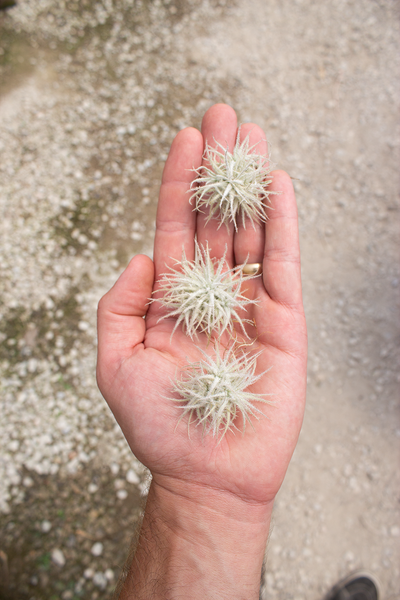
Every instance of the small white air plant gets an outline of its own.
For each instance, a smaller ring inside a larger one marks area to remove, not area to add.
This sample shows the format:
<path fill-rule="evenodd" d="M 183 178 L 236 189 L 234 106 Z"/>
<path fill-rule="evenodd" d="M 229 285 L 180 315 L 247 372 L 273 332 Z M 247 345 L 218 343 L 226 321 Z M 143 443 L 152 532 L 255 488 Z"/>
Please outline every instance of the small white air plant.
<path fill-rule="evenodd" d="M 183 249 L 181 259 L 163 275 L 159 282 L 160 286 L 157 291 L 162 295 L 154 301 L 159 301 L 167 310 L 160 320 L 173 317 L 177 319 L 171 337 L 181 323 L 186 333 L 192 340 L 197 333 L 204 333 L 210 338 L 212 333 L 220 336 L 227 330 L 233 334 L 235 323 L 239 326 L 243 333 L 248 338 L 244 324 L 253 322 L 240 316 L 238 311 L 245 310 L 247 304 L 256 304 L 256 300 L 250 300 L 241 293 L 242 283 L 254 277 L 244 275 L 241 269 L 236 268 L 230 269 L 226 260 L 226 252 L 220 260 L 210 258 L 210 247 L 203 248 L 195 240 L 195 261 L 189 261 Z"/>
<path fill-rule="evenodd" d="M 184 404 L 182 418 L 188 414 L 188 430 L 193 419 L 197 419 L 197 425 L 202 425 L 204 433 L 212 433 L 215 438 L 220 436 L 220 442 L 228 430 L 239 429 L 235 424 L 236 419 L 241 413 L 243 420 L 243 434 L 247 422 L 251 423 L 250 417 L 266 416 L 252 403 L 257 402 L 271 403 L 264 398 L 267 394 L 258 394 L 246 391 L 248 387 L 258 381 L 267 371 L 257 375 L 256 371 L 257 359 L 262 352 L 251 355 L 242 351 L 238 352 L 234 345 L 230 346 L 223 354 L 216 343 L 214 357 L 210 356 L 201 350 L 204 357 L 201 361 L 188 364 L 181 377 L 174 382 L 173 392 L 181 397 L 175 401 Z"/>
<path fill-rule="evenodd" d="M 195 210 L 202 211 L 209 208 L 207 223 L 213 218 L 219 219 L 219 225 L 233 223 L 236 231 L 240 220 L 245 228 L 247 218 L 254 228 L 256 222 L 264 222 L 267 218 L 265 210 L 269 201 L 269 195 L 280 193 L 267 189 L 272 180 L 269 157 L 263 156 L 253 151 L 257 145 L 249 146 L 249 135 L 240 143 L 240 127 L 237 139 L 232 154 L 218 141 L 214 149 L 207 142 L 203 158 L 210 166 L 202 166 L 194 170 L 199 176 L 192 181 L 190 203 L 195 199 Z"/>

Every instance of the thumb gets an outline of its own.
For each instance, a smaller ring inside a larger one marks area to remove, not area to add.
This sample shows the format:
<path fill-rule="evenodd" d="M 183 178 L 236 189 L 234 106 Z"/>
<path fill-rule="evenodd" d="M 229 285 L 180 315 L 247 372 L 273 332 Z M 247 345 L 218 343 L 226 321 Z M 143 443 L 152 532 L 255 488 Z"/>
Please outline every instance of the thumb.
<path fill-rule="evenodd" d="M 110 291 L 100 300 L 98 307 L 98 364 L 97 368 L 99 385 L 100 381 L 112 377 L 122 361 L 132 355 L 136 347 L 143 342 L 145 334 L 145 322 L 143 318 L 147 312 L 149 300 L 152 293 L 154 277 L 154 268 L 153 261 L 145 255 L 137 255 L 131 261 Z"/>

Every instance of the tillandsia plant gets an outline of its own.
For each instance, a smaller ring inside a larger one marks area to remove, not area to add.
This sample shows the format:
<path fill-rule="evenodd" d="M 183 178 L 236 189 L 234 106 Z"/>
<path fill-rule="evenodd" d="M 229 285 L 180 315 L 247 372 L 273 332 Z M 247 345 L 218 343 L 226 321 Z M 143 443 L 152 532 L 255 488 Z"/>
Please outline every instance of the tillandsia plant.
<path fill-rule="evenodd" d="M 226 258 L 226 252 L 220 260 L 211 259 L 209 247 L 200 246 L 195 240 L 195 261 L 189 261 L 183 248 L 181 262 L 177 261 L 176 266 L 170 267 L 160 280 L 158 291 L 162 295 L 154 301 L 159 301 L 168 311 L 159 320 L 172 317 L 177 318 L 172 335 L 179 325 L 183 324 L 187 335 L 192 339 L 198 333 L 205 333 L 210 339 L 212 332 L 220 336 L 227 330 L 233 333 L 235 323 L 239 326 L 246 337 L 245 323 L 253 323 L 247 319 L 242 319 L 239 314 L 240 309 L 246 310 L 246 304 L 256 304 L 256 300 L 250 300 L 243 295 L 241 291 L 243 281 L 254 278 L 254 276 L 244 276 L 242 270 L 236 267 L 230 270 Z"/>
<path fill-rule="evenodd" d="M 250 417 L 259 418 L 259 414 L 265 416 L 253 403 L 258 402 L 271 403 L 264 398 L 268 394 L 258 394 L 246 391 L 248 387 L 258 381 L 267 371 L 260 374 L 255 374 L 257 359 L 262 352 L 257 353 L 252 356 L 242 351 L 238 352 L 233 345 L 222 353 L 219 344 L 215 344 L 215 357 L 210 356 L 201 350 L 204 357 L 201 361 L 189 364 L 184 371 L 181 378 L 174 382 L 173 391 L 181 396 L 176 401 L 184 404 L 182 418 L 188 414 L 188 430 L 193 418 L 197 419 L 197 425 L 202 425 L 205 433 L 212 433 L 215 437 L 224 436 L 229 429 L 238 429 L 234 422 L 236 418 L 240 413 L 243 418 L 243 433 L 247 422 L 251 423 Z"/>
<path fill-rule="evenodd" d="M 214 149 L 207 142 L 203 158 L 210 166 L 202 166 L 194 170 L 199 176 L 191 182 L 191 190 L 194 190 L 190 198 L 190 204 L 195 199 L 195 207 L 199 212 L 208 207 L 207 223 L 213 218 L 219 219 L 220 225 L 232 223 L 237 231 L 239 220 L 246 228 L 246 217 L 255 228 L 255 222 L 264 222 L 267 218 L 265 211 L 271 194 L 280 193 L 266 189 L 272 180 L 269 157 L 263 156 L 253 151 L 257 145 L 249 146 L 249 135 L 240 143 L 240 127 L 237 140 L 232 153 L 217 141 Z"/>

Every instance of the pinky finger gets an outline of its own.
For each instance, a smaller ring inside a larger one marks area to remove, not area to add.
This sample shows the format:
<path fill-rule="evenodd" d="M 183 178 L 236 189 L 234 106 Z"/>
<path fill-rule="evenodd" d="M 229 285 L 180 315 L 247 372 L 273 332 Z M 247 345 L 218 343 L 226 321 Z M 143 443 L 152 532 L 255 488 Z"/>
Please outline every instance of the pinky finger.
<path fill-rule="evenodd" d="M 269 295 L 275 302 L 294 307 L 302 305 L 300 258 L 298 223 L 296 200 L 291 180 L 288 174 L 282 171 L 274 171 L 273 180 L 269 187 L 270 191 L 281 192 L 277 195 L 272 196 L 272 209 L 268 214 L 269 218 L 265 225 L 265 241 L 263 267 L 263 277 L 265 287 Z"/>

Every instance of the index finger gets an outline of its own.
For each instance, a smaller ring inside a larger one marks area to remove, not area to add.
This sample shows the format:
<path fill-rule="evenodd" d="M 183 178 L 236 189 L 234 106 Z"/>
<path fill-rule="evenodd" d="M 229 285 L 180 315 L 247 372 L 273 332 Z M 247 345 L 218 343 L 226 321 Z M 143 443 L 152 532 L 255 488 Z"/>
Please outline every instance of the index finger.
<path fill-rule="evenodd" d="M 156 281 L 166 270 L 166 265 L 174 265 L 176 260 L 180 262 L 183 248 L 189 261 L 194 259 L 194 240 L 196 225 L 196 214 L 193 210 L 193 206 L 189 203 L 190 193 L 190 184 L 196 175 L 193 169 L 199 167 L 201 163 L 203 150 L 203 139 L 201 133 L 193 128 L 188 128 L 179 132 L 173 142 L 164 169 L 160 191 L 156 222 L 156 230 L 154 248 L 154 258 Z"/>

